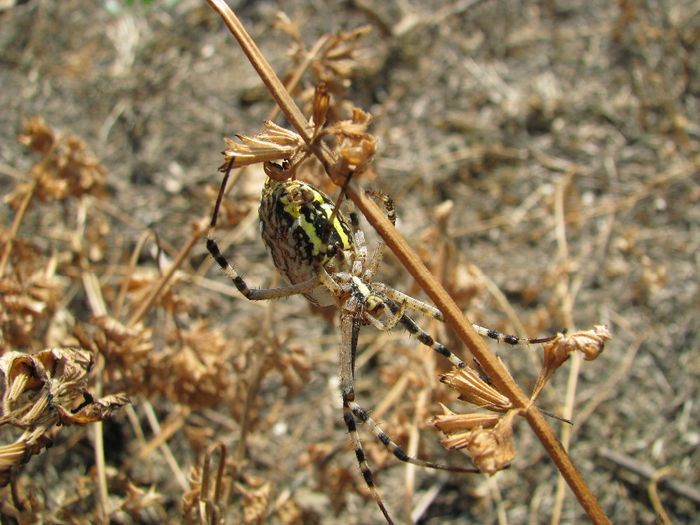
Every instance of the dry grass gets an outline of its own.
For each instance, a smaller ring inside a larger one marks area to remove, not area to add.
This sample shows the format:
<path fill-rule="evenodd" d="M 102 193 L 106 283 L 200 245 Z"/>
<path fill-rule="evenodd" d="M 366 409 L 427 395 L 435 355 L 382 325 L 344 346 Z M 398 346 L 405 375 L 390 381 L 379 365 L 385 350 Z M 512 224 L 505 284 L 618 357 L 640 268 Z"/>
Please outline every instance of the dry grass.
<path fill-rule="evenodd" d="M 201 239 L 215 194 L 222 135 L 254 134 L 272 108 L 258 81 L 209 8 L 197 2 L 180 2 L 169 8 L 52 5 L 29 2 L 0 13 L 10 30 L 2 39 L 4 67 L 2 192 L 5 196 L 0 254 L 3 393 L 2 445 L 6 445 L 2 517 L 14 520 L 152 522 L 224 518 L 228 522 L 377 522 L 381 516 L 367 494 L 345 440 L 335 386 L 337 335 L 331 314 L 311 311 L 301 298 L 264 305 L 246 303 L 209 262 Z M 336 101 L 348 100 L 374 114 L 372 135 L 379 139 L 376 162 L 360 183 L 390 193 L 397 203 L 401 231 L 473 321 L 503 331 L 537 335 L 561 328 L 608 323 L 616 337 L 599 359 L 567 377 L 559 371 L 537 405 L 572 418 L 572 458 L 613 522 L 649 521 L 662 507 L 673 521 L 688 521 L 698 507 L 697 482 L 697 346 L 698 154 L 698 13 L 692 2 L 656 7 L 602 4 L 579 10 L 517 3 L 458 5 L 415 16 L 394 6 L 338 5 L 321 12 L 310 4 L 293 2 L 274 30 L 267 4 L 242 10 L 244 22 L 285 80 L 298 83 L 293 95 L 310 112 L 314 84 L 325 80 Z M 400 465 L 365 434 L 369 457 L 388 505 L 398 516 L 412 512 L 425 523 L 551 520 L 561 502 L 563 522 L 583 515 L 575 499 L 555 497 L 556 475 L 530 434 L 516 427 L 514 466 L 494 477 L 442 476 Z M 397 441 L 421 457 L 464 465 L 465 459 L 439 450 L 439 437 L 427 424 L 443 402 L 458 411 L 452 392 L 439 384 L 434 358 L 398 330 L 384 334 L 365 330 L 358 365 L 358 394 Z M 250 283 L 268 284 L 276 278 L 253 228 L 262 173 L 250 167 L 233 185 L 220 235 Z M 537 388 L 538 366 L 528 350 L 498 349 L 526 392 Z M 400 265 L 389 259 L 381 269 L 382 279 L 417 294 Z M 463 353 L 453 335 L 426 321 L 422 324 Z M 371 24 L 370 34 L 320 37 Z M 345 103 L 334 106 L 329 122 L 349 113 Z M 675 469 L 665 477 L 652 474 L 667 465 Z"/>

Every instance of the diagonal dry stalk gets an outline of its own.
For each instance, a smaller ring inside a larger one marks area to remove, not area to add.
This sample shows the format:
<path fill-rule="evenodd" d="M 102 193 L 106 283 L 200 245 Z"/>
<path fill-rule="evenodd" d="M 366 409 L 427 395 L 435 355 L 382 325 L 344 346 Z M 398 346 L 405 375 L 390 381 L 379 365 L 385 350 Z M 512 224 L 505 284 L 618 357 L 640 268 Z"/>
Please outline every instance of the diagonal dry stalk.
<path fill-rule="evenodd" d="M 569 485 L 593 523 L 610 523 L 595 497 L 539 410 L 532 406 L 528 397 L 521 389 L 468 321 L 454 301 L 430 272 L 374 202 L 367 198 L 361 188 L 354 182 L 345 185 L 347 194 L 411 275 L 443 314 L 446 321 L 474 355 L 499 391 L 503 392 L 521 412 Z M 314 141 L 313 132 L 304 116 L 252 39 L 233 12 L 223 0 L 206 0 L 219 13 L 289 121 L 324 166 L 329 176 L 340 175 L 333 172 L 334 157 L 331 151 L 322 143 Z"/>

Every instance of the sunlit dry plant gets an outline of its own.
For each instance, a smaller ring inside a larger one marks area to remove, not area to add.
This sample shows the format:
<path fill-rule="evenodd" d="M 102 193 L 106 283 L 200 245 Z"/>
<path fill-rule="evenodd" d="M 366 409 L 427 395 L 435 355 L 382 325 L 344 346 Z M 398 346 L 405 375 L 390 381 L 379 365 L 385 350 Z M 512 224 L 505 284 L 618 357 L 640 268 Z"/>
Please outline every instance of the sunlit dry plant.
<path fill-rule="evenodd" d="M 282 382 L 286 389 L 286 399 L 290 399 L 299 393 L 302 388 L 309 382 L 311 365 L 307 352 L 301 348 L 295 347 L 290 348 L 280 348 L 274 355 L 269 353 L 266 366 L 282 375 Z"/>
<path fill-rule="evenodd" d="M 316 486 L 320 490 L 326 491 L 329 496 L 331 506 L 335 514 L 339 513 L 346 507 L 348 495 L 351 491 L 356 493 L 368 500 L 371 496 L 363 485 L 357 483 L 352 471 L 346 466 L 339 465 L 331 460 L 334 454 L 333 447 L 328 443 L 312 443 L 307 446 L 305 451 L 298 458 L 295 465 L 299 468 L 307 468 L 312 464 L 314 468 L 314 478 Z"/>
<path fill-rule="evenodd" d="M 168 359 L 160 363 L 154 363 L 154 372 L 161 376 L 159 381 L 164 385 L 168 398 L 193 408 L 202 408 L 211 406 L 222 399 L 231 399 L 232 385 L 232 368 L 231 364 L 232 354 L 237 349 L 228 342 L 221 331 L 208 328 L 206 322 L 198 321 L 189 330 L 176 329 L 168 335 L 169 348 L 165 350 Z"/>
<path fill-rule="evenodd" d="M 141 304 L 157 284 L 162 276 L 156 268 L 150 268 L 146 269 L 142 269 L 129 276 L 128 282 L 126 287 L 128 300 L 127 305 L 130 310 L 134 310 L 136 305 Z M 178 286 L 184 279 L 184 274 L 181 272 L 176 272 L 170 279 L 167 287 L 153 299 L 153 307 L 158 308 L 162 308 L 166 311 L 174 314 L 184 312 L 188 310 L 190 306 L 188 299 L 180 292 Z"/>
<path fill-rule="evenodd" d="M 127 391 L 134 393 L 152 387 L 150 380 L 151 361 L 154 353 L 154 346 L 152 342 L 152 328 L 147 328 L 140 324 L 132 327 L 127 326 L 110 316 L 98 316 L 93 319 L 91 325 L 77 325 L 75 335 L 83 346 L 105 357 L 105 375 L 110 382 L 119 381 Z"/>
<path fill-rule="evenodd" d="M 314 84 L 325 83 L 328 87 L 329 92 L 338 95 L 344 94 L 350 86 L 352 75 L 359 69 L 365 66 L 365 62 L 362 58 L 362 51 L 358 48 L 363 39 L 371 30 L 371 25 L 360 27 L 351 31 L 341 31 L 332 35 L 323 36 L 323 45 L 317 55 L 313 56 L 310 67 L 314 78 Z M 274 25 L 290 37 L 294 43 L 291 47 L 290 54 L 296 66 L 302 65 L 310 56 L 310 52 L 302 38 L 299 20 L 291 20 L 284 12 L 278 12 Z M 299 99 L 308 101 L 313 91 L 311 87 L 300 94 Z"/>
<path fill-rule="evenodd" d="M 20 142 L 42 155 L 42 159 L 31 168 L 32 181 L 17 186 L 7 198 L 7 202 L 16 209 L 27 195 L 33 195 L 43 202 L 50 199 L 63 200 L 69 196 L 78 197 L 87 194 L 99 193 L 104 186 L 106 170 L 95 157 L 89 154 L 83 141 L 78 136 L 57 134 L 40 117 L 34 116 L 25 125 L 25 132 L 17 138 Z"/>
<path fill-rule="evenodd" d="M 259 133 L 252 137 L 244 135 L 236 134 L 241 143 L 238 143 L 229 138 L 223 138 L 228 147 L 224 154 L 226 161 L 219 169 L 237 168 L 263 162 L 286 161 L 294 165 L 308 156 L 305 144 L 301 137 L 296 133 L 286 129 L 270 121 L 265 121 L 263 127 Z"/>
<path fill-rule="evenodd" d="M 444 447 L 451 450 L 467 448 L 471 454 L 475 464 L 483 472 L 491 474 L 506 467 L 516 455 L 512 440 L 512 429 L 515 416 L 522 413 L 521 409 L 513 408 L 512 402 L 471 368 L 453 369 L 441 377 L 441 381 L 458 392 L 460 400 L 502 415 L 481 413 L 455 413 L 443 405 L 444 414 L 434 416 L 430 422 L 446 436 L 442 443 Z M 599 325 L 590 330 L 575 332 L 569 335 L 560 333 L 550 341 L 542 343 L 545 357 L 538 381 L 531 396 L 531 403 L 535 401 L 544 386 L 556 371 L 569 357 L 573 351 L 582 351 L 585 360 L 593 360 L 602 352 L 605 341 L 611 337 L 607 327 Z"/>
<path fill-rule="evenodd" d="M 220 523 L 225 505 L 229 500 L 232 487 L 232 475 L 226 464 L 227 452 L 226 446 L 220 442 L 216 442 L 209 447 L 200 465 L 192 465 L 189 478 L 190 490 L 183 495 L 182 499 L 183 513 L 186 523 L 198 524 L 205 523 Z M 216 468 L 215 472 L 212 468 L 212 458 L 218 450 Z"/>
<path fill-rule="evenodd" d="M 441 381 L 459 393 L 459 399 L 465 402 L 473 404 L 479 407 L 498 412 L 505 412 L 512 407 L 512 402 L 505 396 L 499 392 L 491 385 L 482 379 L 476 371 L 471 368 L 466 367 L 459 369 L 454 368 L 449 372 L 441 377 Z"/>
<path fill-rule="evenodd" d="M 24 277 L 19 281 L 15 276 L 0 279 L 0 351 L 22 348 L 32 348 L 34 342 L 43 331 L 48 321 L 55 311 L 60 294 L 60 288 L 53 273 L 56 265 L 50 264 L 45 268 L 39 269 Z M 15 254 L 19 251 L 15 243 Z"/>
<path fill-rule="evenodd" d="M 362 58 L 363 52 L 359 47 L 363 40 L 371 31 L 371 26 L 367 25 L 350 31 L 341 31 L 336 34 L 332 35 L 319 60 L 313 62 L 311 68 L 315 78 L 315 83 L 325 83 L 332 94 L 343 94 L 350 86 L 350 79 L 357 70 L 367 66 Z"/>
<path fill-rule="evenodd" d="M 272 493 L 272 484 L 269 482 L 257 477 L 242 475 L 240 481 L 235 483 L 234 487 L 236 492 L 242 497 L 243 515 L 243 523 L 246 525 L 255 525 L 265 523 L 265 521 Z"/>
<path fill-rule="evenodd" d="M 366 132 L 371 120 L 371 115 L 358 108 L 353 108 L 352 119 L 339 121 L 327 127 L 323 133 L 336 137 L 337 143 L 333 150 L 337 156 L 337 161 L 329 170 L 333 180 L 336 184 L 343 185 L 348 173 L 359 175 L 368 168 L 376 149 L 376 137 Z"/>
<path fill-rule="evenodd" d="M 223 171 L 263 162 L 266 174 L 272 179 L 280 181 L 296 177 L 297 168 L 311 155 L 313 147 L 320 147 L 320 141 L 325 137 L 331 137 L 335 142 L 332 148 L 335 159 L 333 165 L 327 167 L 336 184 L 343 185 L 348 173 L 358 175 L 367 169 L 376 149 L 376 138 L 366 131 L 371 121 L 371 115 L 355 107 L 351 119 L 328 123 L 326 117 L 329 105 L 329 96 L 324 85 L 320 84 L 315 91 L 312 116 L 309 124 L 314 130 L 314 145 L 308 146 L 298 133 L 284 128 L 270 121 L 265 121 L 262 130 L 254 136 L 236 134 L 240 142 L 236 142 L 229 138 L 223 138 L 228 147 L 224 154 L 226 160 L 219 170 Z"/>
<path fill-rule="evenodd" d="M 578 351 L 583 354 L 583 359 L 587 361 L 595 360 L 604 349 L 605 342 L 612 337 L 606 325 L 595 325 L 592 329 L 576 331 L 570 334 L 559 333 L 555 339 L 543 344 L 544 352 L 544 359 L 542 367 L 531 397 L 533 401 L 538 398 L 542 390 L 554 373 L 563 363 L 567 361 L 572 353 Z"/>
<path fill-rule="evenodd" d="M 56 426 L 80 425 L 103 420 L 130 401 L 124 393 L 109 395 L 96 400 L 87 389 L 88 374 L 93 362 L 92 353 L 84 349 L 67 347 L 47 349 L 33 355 L 17 352 L 8 352 L 0 357 L 0 371 L 2 375 L 2 412 L 0 416 L 0 425 L 7 425 L 21 429 L 21 435 L 11 444 L 0 446 L 0 480 L 2 485 L 7 483 L 11 469 L 24 462 L 52 443 L 52 432 Z"/>
<path fill-rule="evenodd" d="M 517 409 L 510 409 L 502 417 L 494 414 L 456 414 L 443 406 L 445 414 L 433 417 L 433 424 L 447 436 L 442 442 L 443 446 L 450 450 L 468 449 L 472 457 L 474 463 L 483 473 L 492 474 L 508 466 L 515 456 L 515 451 L 512 441 L 512 433 L 513 419 L 521 411 Z"/>

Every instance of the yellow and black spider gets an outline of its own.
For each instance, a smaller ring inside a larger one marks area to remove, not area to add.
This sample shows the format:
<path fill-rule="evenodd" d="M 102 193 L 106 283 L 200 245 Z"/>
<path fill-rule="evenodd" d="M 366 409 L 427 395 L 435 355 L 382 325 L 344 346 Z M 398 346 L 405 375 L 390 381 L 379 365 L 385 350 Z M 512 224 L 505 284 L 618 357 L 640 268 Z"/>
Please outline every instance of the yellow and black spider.
<path fill-rule="evenodd" d="M 425 467 L 460 472 L 478 472 L 477 468 L 464 468 L 441 465 L 409 456 L 384 433 L 365 409 L 355 402 L 354 385 L 354 367 L 360 325 L 371 324 L 381 330 L 390 330 L 399 323 L 413 336 L 459 368 L 466 366 L 461 359 L 423 330 L 405 312 L 410 309 L 443 321 L 443 314 L 437 309 L 374 279 L 382 258 L 383 244 L 370 257 L 367 250 L 363 233 L 354 214 L 347 218 L 327 195 L 307 183 L 290 178 L 268 177 L 262 191 L 259 212 L 262 237 L 278 270 L 290 285 L 272 289 L 251 289 L 229 263 L 218 247 L 213 234 L 232 163 L 228 163 L 218 195 L 207 236 L 207 249 L 240 292 L 249 300 L 267 300 L 302 294 L 312 303 L 322 306 L 336 305 L 340 311 L 341 340 L 340 355 L 340 385 L 345 423 L 350 434 L 363 478 L 387 521 L 393 523 L 374 484 L 372 473 L 366 460 L 356 426 L 356 418 L 367 424 L 380 441 L 401 461 Z M 533 344 L 547 341 L 553 338 L 525 339 L 473 325 L 480 334 L 508 344 Z M 382 201 L 389 219 L 395 223 L 393 204 L 389 197 L 372 192 L 373 197 Z M 268 162 L 265 167 L 269 174 L 282 168 Z"/>

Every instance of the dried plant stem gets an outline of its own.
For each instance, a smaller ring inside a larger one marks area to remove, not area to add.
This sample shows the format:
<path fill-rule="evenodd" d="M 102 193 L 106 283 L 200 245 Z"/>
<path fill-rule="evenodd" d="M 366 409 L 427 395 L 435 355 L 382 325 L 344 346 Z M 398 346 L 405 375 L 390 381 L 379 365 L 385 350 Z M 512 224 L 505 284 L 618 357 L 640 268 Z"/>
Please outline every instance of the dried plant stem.
<path fill-rule="evenodd" d="M 112 314 L 115 319 L 119 319 L 126 296 L 131 278 L 138 262 L 139 257 L 147 239 L 154 233 L 151 229 L 143 231 L 132 253 L 126 273 L 125 277 L 121 286 L 119 292 L 112 309 Z"/>
<path fill-rule="evenodd" d="M 99 499 L 99 519 L 101 523 L 107 523 L 110 511 L 109 506 L 109 496 L 105 463 L 104 446 L 104 438 L 102 421 L 97 421 L 93 426 L 93 446 L 95 458 L 95 465 Z M 106 309 L 98 277 L 90 269 L 82 272 L 81 276 L 83 284 L 93 316 L 102 316 L 106 314 Z M 97 362 L 93 392 L 98 397 L 102 395 L 102 371 L 104 364 L 104 357 L 96 356 Z"/>
<path fill-rule="evenodd" d="M 201 238 L 201 233 L 195 230 L 187 242 L 180 251 L 166 273 L 162 277 L 158 283 L 154 286 L 148 296 L 128 321 L 127 326 L 133 326 L 140 321 L 151 306 L 157 297 L 164 289 L 176 271 L 180 266 L 189 253 L 191 249 Z"/>
<path fill-rule="evenodd" d="M 664 508 L 658 493 L 658 484 L 661 479 L 668 476 L 675 471 L 672 467 L 667 466 L 667 467 L 662 468 L 655 472 L 648 486 L 648 490 L 649 498 L 660 522 L 664 525 L 671 525 L 672 522 Z"/>
<path fill-rule="evenodd" d="M 570 292 L 571 286 L 568 270 L 571 266 L 566 231 L 565 208 L 565 194 L 567 189 L 571 184 L 575 175 L 575 168 L 570 168 L 564 178 L 558 182 L 555 190 L 554 213 L 558 255 L 558 263 L 563 270 L 557 287 L 560 291 L 561 307 L 565 320 L 566 327 L 571 333 L 574 329 L 572 312 L 573 308 L 573 298 Z M 564 407 L 562 417 L 572 420 L 578 381 L 582 360 L 581 355 L 577 353 L 569 359 L 570 365 Z M 563 476 L 559 476 L 557 480 L 556 489 L 551 521 L 552 525 L 558 525 L 561 519 L 561 515 L 566 494 Z M 561 432 L 561 441 L 564 448 L 569 449 L 572 432 L 572 425 L 562 425 Z"/>
<path fill-rule="evenodd" d="M 8 237 L 6 242 L 4 251 L 0 260 L 0 278 L 3 274 L 12 249 L 13 243 L 18 231 L 22 219 L 27 209 L 36 188 L 36 182 L 34 182 L 28 190 L 17 211 Z"/>
<path fill-rule="evenodd" d="M 287 91 L 292 92 L 297 85 L 312 62 L 320 53 L 329 40 L 329 35 L 322 35 L 317 41 L 312 48 L 306 55 L 304 60 L 298 67 L 285 85 Z M 275 105 L 268 115 L 266 120 L 274 120 L 279 113 L 281 107 Z"/>
<path fill-rule="evenodd" d="M 93 425 L 93 443 L 95 458 L 95 466 L 97 474 L 99 498 L 99 519 L 100 523 L 108 523 L 108 518 L 110 511 L 108 506 L 109 502 L 109 497 L 106 479 L 106 470 L 105 466 L 103 425 L 101 421 Z"/>
<path fill-rule="evenodd" d="M 200 523 L 220 523 L 220 514 L 219 505 L 223 487 L 223 480 L 226 463 L 226 447 L 222 442 L 218 441 L 209 447 L 202 463 L 201 485 L 199 497 L 200 503 Z M 212 457 L 217 451 L 219 451 L 213 495 L 210 494 L 210 472 Z"/>
<path fill-rule="evenodd" d="M 610 523 L 594 496 L 542 415 L 536 408 L 531 408 L 528 397 L 518 386 L 484 341 L 473 328 L 454 301 L 430 272 L 376 204 L 366 196 L 356 183 L 352 182 L 347 185 L 347 194 L 404 266 L 443 314 L 447 323 L 453 328 L 458 336 L 467 346 L 500 391 L 509 397 L 516 407 L 523 409 L 523 414 L 564 477 L 593 523 Z M 329 172 L 334 160 L 331 152 L 321 144 L 313 142 L 312 132 L 305 118 L 267 61 L 235 15 L 223 0 L 207 0 L 221 16 L 289 121 Z"/>
<path fill-rule="evenodd" d="M 239 441 L 236 448 L 235 461 L 239 464 L 243 462 L 247 446 L 247 439 L 250 428 L 250 419 L 254 399 L 258 396 L 264 373 L 264 366 L 268 356 L 264 353 L 254 352 L 253 357 L 255 360 L 253 367 L 252 381 L 247 385 L 247 389 L 243 412 L 241 420 Z"/>
<path fill-rule="evenodd" d="M 609 520 L 554 433 L 538 410 L 530 407 L 529 400 L 481 338 L 477 334 L 454 301 L 434 278 L 401 236 L 396 231 L 380 210 L 368 199 L 358 192 L 349 193 L 355 187 L 351 183 L 348 193 L 357 206 L 401 262 L 435 304 L 442 312 L 447 322 L 455 331 L 458 336 L 467 346 L 500 391 L 507 395 L 516 407 L 525 409 L 524 414 L 534 432 L 557 466 L 591 520 L 595 523 L 609 523 Z"/>

